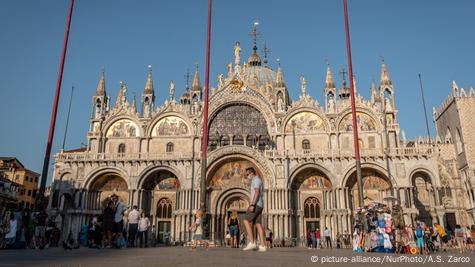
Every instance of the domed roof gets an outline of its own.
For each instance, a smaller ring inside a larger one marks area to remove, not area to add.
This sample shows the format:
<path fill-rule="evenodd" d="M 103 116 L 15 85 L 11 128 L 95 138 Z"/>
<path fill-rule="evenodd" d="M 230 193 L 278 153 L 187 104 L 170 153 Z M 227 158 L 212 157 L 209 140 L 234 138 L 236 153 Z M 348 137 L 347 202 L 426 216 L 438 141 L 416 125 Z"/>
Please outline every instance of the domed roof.
<path fill-rule="evenodd" d="M 267 66 L 248 66 L 241 74 L 242 78 L 249 82 L 249 83 L 257 86 L 258 87 L 264 86 L 268 83 L 272 84 L 274 87 L 276 82 L 277 73 L 269 67 Z"/>

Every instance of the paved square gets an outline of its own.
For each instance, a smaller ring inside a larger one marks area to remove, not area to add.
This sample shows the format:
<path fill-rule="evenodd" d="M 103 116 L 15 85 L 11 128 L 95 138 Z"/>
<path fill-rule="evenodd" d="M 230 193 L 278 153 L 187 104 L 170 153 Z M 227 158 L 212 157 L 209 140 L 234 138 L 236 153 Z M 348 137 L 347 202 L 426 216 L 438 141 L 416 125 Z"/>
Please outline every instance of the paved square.
<path fill-rule="evenodd" d="M 388 262 L 388 260 L 397 260 L 396 255 L 392 254 L 372 253 L 354 253 L 349 250 L 310 250 L 303 248 L 274 248 L 264 253 L 249 251 L 245 252 L 238 249 L 224 248 L 212 248 L 208 251 L 201 250 L 191 251 L 184 247 L 162 247 L 158 248 L 116 250 L 112 249 L 92 249 L 82 248 L 78 250 L 66 251 L 56 248 L 41 251 L 37 250 L 6 250 L 0 251 L 0 267 L 7 266 L 69 266 L 73 267 L 84 266 L 175 266 L 289 266 L 351 266 L 381 265 L 386 266 L 439 266 L 443 267 L 452 266 L 473 266 L 475 259 L 474 254 L 462 254 L 454 252 L 434 254 L 429 257 L 424 257 L 417 258 L 426 263 L 410 263 L 402 261 L 399 257 L 400 262 Z M 386 257 L 385 262 L 368 263 L 363 261 L 373 260 L 374 261 L 381 260 Z M 357 262 L 342 263 L 343 258 L 352 259 Z M 469 262 L 463 263 L 451 262 L 450 261 L 464 260 Z M 411 261 L 415 261 L 414 257 L 410 256 Z M 311 262 L 312 256 L 316 262 Z"/>

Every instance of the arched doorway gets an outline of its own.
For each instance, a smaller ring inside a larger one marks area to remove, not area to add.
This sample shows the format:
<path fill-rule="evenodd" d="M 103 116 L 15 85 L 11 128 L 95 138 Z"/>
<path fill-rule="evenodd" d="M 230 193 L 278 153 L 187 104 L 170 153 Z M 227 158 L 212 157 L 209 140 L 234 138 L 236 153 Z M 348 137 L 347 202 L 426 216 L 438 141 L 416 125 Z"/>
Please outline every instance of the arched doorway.
<path fill-rule="evenodd" d="M 430 177 L 426 172 L 418 171 L 412 175 L 411 180 L 413 188 L 414 204 L 418 211 L 416 219 L 421 221 L 428 225 L 432 225 L 433 220 L 430 211 L 435 205 L 435 195 L 433 187 L 431 181 Z"/>
<path fill-rule="evenodd" d="M 86 209 L 101 209 L 105 207 L 105 201 L 112 195 L 117 195 L 120 202 L 125 205 L 128 205 L 129 197 L 128 187 L 127 183 L 123 177 L 116 173 L 104 173 L 95 178 L 91 184 L 89 188 L 88 197 L 86 204 Z"/>
<path fill-rule="evenodd" d="M 172 201 L 168 198 L 162 198 L 157 202 L 156 213 L 157 236 L 157 242 L 161 244 L 165 244 L 167 233 L 170 238 L 172 219 L 173 205 Z"/>
<path fill-rule="evenodd" d="M 319 200 L 315 197 L 308 197 L 304 202 L 304 218 L 306 229 L 306 231 L 311 231 L 320 230 L 321 226 L 320 225 L 320 204 Z"/>
<path fill-rule="evenodd" d="M 330 223 L 331 209 L 322 204 L 328 201 L 333 186 L 328 176 L 318 168 L 313 166 L 310 166 L 297 173 L 291 184 L 292 194 L 292 203 L 294 212 L 293 219 L 294 225 L 292 233 L 292 236 L 297 237 L 297 236 L 304 237 L 308 230 L 313 231 L 317 229 L 320 230 Z"/>
<path fill-rule="evenodd" d="M 139 201 L 140 207 L 150 218 L 152 225 L 152 229 L 155 229 L 154 234 L 158 243 L 165 243 L 165 236 L 168 231 L 170 237 L 170 241 L 174 234 L 172 230 L 174 227 L 173 215 L 176 208 L 176 198 L 177 192 L 180 188 L 180 181 L 174 173 L 165 169 L 158 169 L 151 172 L 145 177 L 140 185 Z"/>
<path fill-rule="evenodd" d="M 384 175 L 379 171 L 375 169 L 371 168 L 362 168 L 363 195 L 364 205 L 375 202 L 382 203 L 386 203 L 385 198 L 391 196 L 392 192 L 392 185 L 385 175 Z M 356 176 L 356 172 L 353 172 L 349 177 L 346 182 L 346 187 L 349 188 L 350 207 L 353 211 L 358 204 L 358 189 Z"/>

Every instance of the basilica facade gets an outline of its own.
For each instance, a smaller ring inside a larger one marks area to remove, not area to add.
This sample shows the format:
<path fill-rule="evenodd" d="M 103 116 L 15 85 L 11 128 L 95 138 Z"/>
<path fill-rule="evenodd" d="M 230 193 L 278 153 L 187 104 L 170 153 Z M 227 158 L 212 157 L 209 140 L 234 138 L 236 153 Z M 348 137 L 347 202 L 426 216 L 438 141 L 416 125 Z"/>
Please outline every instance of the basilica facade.
<path fill-rule="evenodd" d="M 276 239 L 303 237 L 307 229 L 332 229 L 333 235 L 337 233 L 352 232 L 352 219 L 358 197 L 353 142 L 350 90 L 344 77 L 339 87 L 334 81 L 329 64 L 321 91 L 324 95 L 324 102 L 320 103 L 308 94 L 306 79 L 301 77 L 299 99 L 291 99 L 280 64 L 274 69 L 258 54 L 255 43 L 248 60 L 241 60 L 241 47 L 237 42 L 234 51 L 234 61 L 228 64 L 226 74 L 220 74 L 209 98 L 208 150 L 206 176 L 201 178 L 201 149 L 204 96 L 197 69 L 190 88 L 187 84 L 184 94 L 176 98 L 174 82 L 170 83 L 169 96 L 163 104 L 156 106 L 151 66 L 138 106 L 135 95 L 131 102 L 127 97 L 127 84 L 121 83 L 116 101 L 112 103 L 107 91 L 103 72 L 92 100 L 92 112 L 87 139 L 87 148 L 69 151 L 62 151 L 55 156 L 54 173 L 49 209 L 66 234 L 71 230 L 76 233 L 89 218 L 102 212 L 104 199 L 114 193 L 129 207 L 136 205 L 151 217 L 154 237 L 161 242 L 166 231 L 170 232 L 172 242 L 189 240 L 188 227 L 199 205 L 200 181 L 205 178 L 206 212 L 209 223 L 205 231 L 207 238 L 216 242 L 222 241 L 226 232 L 226 222 L 231 211 L 237 211 L 242 216 L 249 203 L 245 169 L 252 166 L 263 180 L 265 189 L 263 219 L 265 227 L 272 230 Z M 474 223 L 474 189 L 472 160 L 461 165 L 461 156 L 471 157 L 468 151 L 475 143 L 468 139 L 463 142 L 452 137 L 475 133 L 470 127 L 446 129 L 445 124 L 457 122 L 446 117 L 450 104 L 446 104 L 434 112 L 438 133 L 437 137 L 407 140 L 399 124 L 394 88 L 386 64 L 382 61 L 380 82 L 371 84 L 371 98 L 366 100 L 357 93 L 356 104 L 365 203 L 376 202 L 389 203 L 397 199 L 403 207 L 405 220 L 408 225 L 420 220 L 429 224 L 439 222 L 452 228 L 456 222 L 466 226 Z M 475 95 L 471 92 L 461 96 L 457 86 L 457 93 L 451 93 L 452 98 L 464 97 L 473 102 Z M 466 149 L 467 153 L 460 155 L 461 149 Z"/>

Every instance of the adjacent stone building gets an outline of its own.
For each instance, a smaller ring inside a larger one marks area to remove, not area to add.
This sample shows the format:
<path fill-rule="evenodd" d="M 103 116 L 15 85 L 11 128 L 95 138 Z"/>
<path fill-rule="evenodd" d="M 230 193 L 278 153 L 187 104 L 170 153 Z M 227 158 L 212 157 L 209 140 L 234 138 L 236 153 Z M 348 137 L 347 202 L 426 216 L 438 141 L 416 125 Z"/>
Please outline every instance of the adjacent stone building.
<path fill-rule="evenodd" d="M 17 193 L 18 202 L 17 200 L 17 207 L 21 209 L 26 208 L 30 209 L 34 209 L 36 202 L 36 196 L 38 189 L 38 181 L 40 174 L 26 168 L 17 158 L 13 157 L 0 157 L 0 171 L 4 176 L 14 183 L 19 185 L 17 188 L 18 192 Z"/>
<path fill-rule="evenodd" d="M 307 93 L 306 79 L 301 76 L 300 97 L 292 101 L 280 64 L 274 69 L 268 64 L 266 54 L 262 61 L 255 44 L 248 60 L 241 61 L 241 48 L 238 42 L 234 50 L 234 62 L 228 64 L 227 73 L 218 75 L 216 88 L 211 89 L 209 103 L 209 139 L 206 177 L 200 177 L 203 92 L 197 68 L 191 87 L 186 86 L 184 94 L 176 100 L 174 82 L 170 83 L 170 94 L 164 104 L 156 106 L 151 66 L 140 101 L 140 111 L 135 96 L 131 103 L 127 98 L 127 84 L 121 83 L 118 96 L 113 105 L 107 93 L 104 73 L 102 73 L 96 92 L 92 99 L 92 116 L 87 136 L 88 144 L 84 151 L 62 152 L 55 155 L 53 194 L 50 202 L 51 214 L 58 215 L 58 222 L 63 224 L 63 233 L 76 232 L 93 215 L 101 213 L 103 200 L 115 192 L 127 206 L 137 205 L 151 217 L 155 237 L 161 241 L 165 232 L 170 231 L 172 241 L 188 241 L 188 227 L 194 212 L 199 207 L 200 179 L 206 179 L 206 212 L 210 222 L 206 232 L 207 237 L 218 242 L 223 239 L 226 232 L 226 222 L 230 212 L 236 210 L 241 217 L 248 204 L 248 189 L 243 170 L 252 165 L 264 182 L 265 192 L 264 225 L 273 231 L 276 239 L 303 237 L 307 229 L 330 227 L 336 233 L 351 232 L 352 217 L 357 197 L 350 102 L 350 91 L 344 76 L 341 86 L 337 87 L 328 64 L 325 83 L 320 90 L 324 95 L 324 103 L 320 103 Z M 361 152 L 365 202 L 387 202 L 398 198 L 404 207 L 405 221 L 410 224 L 418 219 L 430 224 L 437 221 L 452 228 L 456 222 L 465 225 L 474 224 L 473 203 L 473 160 L 475 131 L 468 126 L 472 98 L 452 95 L 453 102 L 436 112 L 437 129 L 442 138 L 408 141 L 399 124 L 396 95 L 386 64 L 382 62 L 380 84 L 372 83 L 370 100 L 357 95 L 356 100 Z M 457 128 L 462 139 L 455 139 Z"/>

